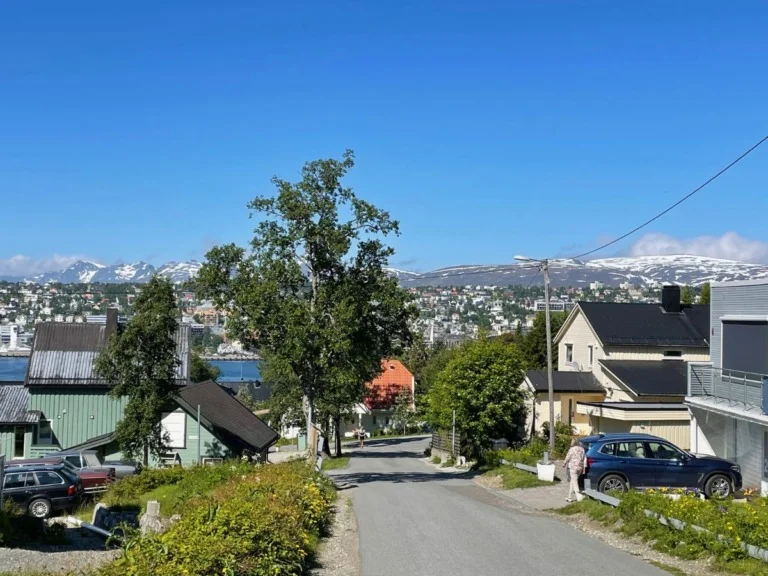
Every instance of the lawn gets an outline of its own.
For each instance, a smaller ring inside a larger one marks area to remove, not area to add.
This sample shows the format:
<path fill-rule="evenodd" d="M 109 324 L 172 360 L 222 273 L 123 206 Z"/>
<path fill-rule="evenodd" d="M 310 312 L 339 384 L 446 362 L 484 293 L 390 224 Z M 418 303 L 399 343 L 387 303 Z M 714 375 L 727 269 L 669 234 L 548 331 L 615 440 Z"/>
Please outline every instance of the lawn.
<path fill-rule="evenodd" d="M 502 480 L 502 489 L 509 490 L 519 488 L 530 488 L 542 486 L 550 486 L 554 483 L 540 480 L 535 474 L 521 470 L 512 466 L 503 465 L 488 470 L 484 475 L 490 477 L 496 477 L 500 476 Z"/>
<path fill-rule="evenodd" d="M 322 465 L 322 471 L 331 470 L 347 468 L 349 464 L 350 460 L 350 454 L 344 454 L 340 457 L 329 458 L 327 457 L 323 458 Z"/>

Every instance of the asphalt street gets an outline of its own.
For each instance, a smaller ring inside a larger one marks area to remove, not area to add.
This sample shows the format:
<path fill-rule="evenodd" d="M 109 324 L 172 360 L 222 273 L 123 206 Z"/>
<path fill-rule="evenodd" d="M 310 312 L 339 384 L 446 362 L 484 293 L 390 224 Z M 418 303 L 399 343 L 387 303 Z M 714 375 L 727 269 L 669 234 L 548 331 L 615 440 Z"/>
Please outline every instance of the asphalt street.
<path fill-rule="evenodd" d="M 593 576 L 608 574 L 632 576 L 663 576 L 667 573 L 585 534 L 570 526 L 524 506 L 496 496 L 473 483 L 467 475 L 443 472 L 422 461 L 427 439 L 394 439 L 369 442 L 363 450 L 355 452 L 348 469 L 333 472 L 335 482 L 351 493 L 358 524 L 363 576 L 442 576 L 543 575 Z"/>

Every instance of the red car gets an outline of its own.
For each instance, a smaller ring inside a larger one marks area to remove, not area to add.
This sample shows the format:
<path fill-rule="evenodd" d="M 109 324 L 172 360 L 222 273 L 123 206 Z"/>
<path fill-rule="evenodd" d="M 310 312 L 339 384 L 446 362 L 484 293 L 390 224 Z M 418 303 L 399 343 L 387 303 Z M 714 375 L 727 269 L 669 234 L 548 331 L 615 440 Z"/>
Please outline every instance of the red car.
<path fill-rule="evenodd" d="M 33 466 L 43 464 L 54 465 L 63 464 L 66 470 L 80 478 L 83 490 L 87 494 L 100 493 L 106 491 L 109 484 L 116 480 L 114 468 L 94 471 L 88 470 L 79 470 L 64 459 L 60 457 L 47 457 L 45 458 L 12 460 L 7 463 L 5 467 L 6 471 L 11 471 L 12 468 Z"/>

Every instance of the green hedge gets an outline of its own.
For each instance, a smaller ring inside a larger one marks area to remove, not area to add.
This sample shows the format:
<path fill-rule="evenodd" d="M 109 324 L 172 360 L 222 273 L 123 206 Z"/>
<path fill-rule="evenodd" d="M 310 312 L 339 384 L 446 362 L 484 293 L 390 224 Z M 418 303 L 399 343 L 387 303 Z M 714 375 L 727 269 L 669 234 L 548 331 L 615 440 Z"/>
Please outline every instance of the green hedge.
<path fill-rule="evenodd" d="M 235 576 L 283 576 L 303 574 L 315 549 L 321 533 L 331 520 L 331 507 L 335 494 L 332 483 L 325 477 L 315 473 L 304 462 L 287 462 L 282 464 L 253 467 L 226 481 L 207 495 L 196 498 L 188 504 L 182 519 L 163 534 L 128 539 L 121 558 L 102 568 L 98 573 L 103 576 L 118 574 L 130 576 L 224 575 Z"/>

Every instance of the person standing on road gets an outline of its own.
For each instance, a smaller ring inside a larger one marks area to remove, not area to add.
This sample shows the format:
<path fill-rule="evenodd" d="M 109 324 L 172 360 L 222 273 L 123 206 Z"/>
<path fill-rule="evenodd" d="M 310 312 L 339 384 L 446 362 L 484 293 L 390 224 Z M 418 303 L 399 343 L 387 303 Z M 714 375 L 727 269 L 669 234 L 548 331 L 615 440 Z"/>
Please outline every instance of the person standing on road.
<path fill-rule="evenodd" d="M 364 448 L 364 443 L 366 435 L 366 431 L 363 425 L 361 424 L 359 429 L 358 430 L 358 434 L 360 442 L 360 449 Z"/>
<path fill-rule="evenodd" d="M 577 438 L 573 438 L 571 442 L 571 446 L 567 453 L 563 463 L 565 469 L 569 476 L 569 492 L 566 501 L 573 502 L 572 494 L 579 495 L 579 476 L 583 473 L 584 469 L 585 451 Z"/>

